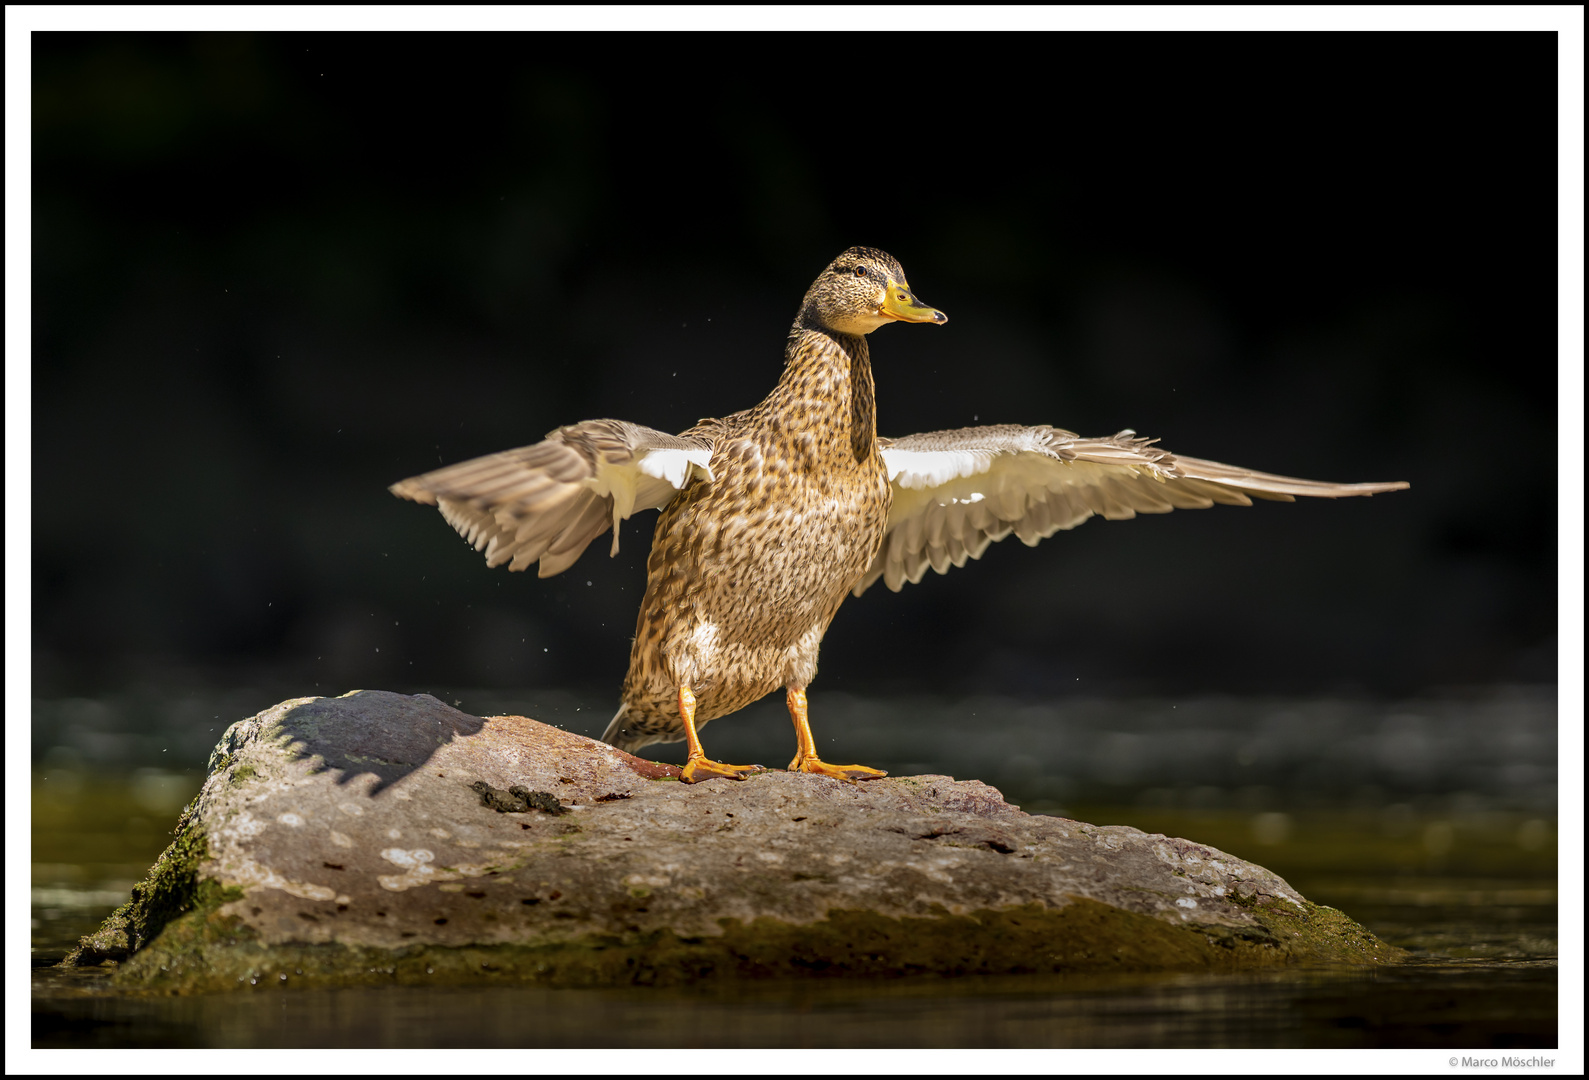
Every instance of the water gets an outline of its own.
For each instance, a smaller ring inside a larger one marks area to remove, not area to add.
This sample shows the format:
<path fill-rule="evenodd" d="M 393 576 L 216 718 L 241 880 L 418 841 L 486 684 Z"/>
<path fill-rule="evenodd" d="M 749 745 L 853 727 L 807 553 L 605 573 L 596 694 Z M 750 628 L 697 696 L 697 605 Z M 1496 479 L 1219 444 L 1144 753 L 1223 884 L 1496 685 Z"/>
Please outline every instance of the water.
<path fill-rule="evenodd" d="M 1041 979 L 986 978 L 870 984 L 781 984 L 657 993 L 634 990 L 449 989 L 391 988 L 332 991 L 290 991 L 156 1001 L 88 996 L 35 999 L 34 1047 L 130 1047 L 739 1048 L 849 1048 L 1248 1047 L 1271 1048 L 1438 1047 L 1538 1049 L 1557 1045 L 1555 971 L 1534 963 L 1486 964 L 1475 967 L 1404 967 L 1368 973 L 1306 972 L 1242 976 L 1127 976 Z"/>

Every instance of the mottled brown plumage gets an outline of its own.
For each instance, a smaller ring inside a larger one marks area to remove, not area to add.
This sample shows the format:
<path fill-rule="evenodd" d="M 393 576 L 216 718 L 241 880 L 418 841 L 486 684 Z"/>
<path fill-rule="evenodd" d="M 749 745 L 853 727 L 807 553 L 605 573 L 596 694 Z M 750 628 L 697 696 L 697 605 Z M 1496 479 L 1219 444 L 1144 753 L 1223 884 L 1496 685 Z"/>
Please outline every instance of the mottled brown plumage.
<path fill-rule="evenodd" d="M 722 765 L 704 757 L 695 729 L 784 687 L 799 750 L 789 767 L 852 780 L 884 775 L 862 766 L 833 766 L 819 760 L 807 723 L 805 688 L 815 676 L 821 639 L 844 598 L 881 577 L 894 591 L 932 566 L 941 574 L 1013 532 L 1028 544 L 1099 514 L 1113 518 L 1264 497 L 1371 495 L 1406 484 L 1321 484 L 1172 455 L 1127 431 L 1105 439 L 1085 439 L 1049 426 L 1002 425 L 879 440 L 866 334 L 891 320 L 944 323 L 945 315 L 916 301 L 896 260 L 881 251 L 857 246 L 830 263 L 808 292 L 786 342 L 784 374 L 759 405 L 672 436 L 621 420 L 588 421 L 556 430 L 541 444 L 476 459 L 392 485 L 394 494 L 439 506 L 444 516 L 495 564 L 518 570 L 539 559 L 541 577 L 565 570 L 595 537 L 616 524 L 643 507 L 661 508 L 647 563 L 647 580 L 619 709 L 603 739 L 626 750 L 685 737 L 691 745 L 684 778 L 741 777 L 760 767 Z"/>
<path fill-rule="evenodd" d="M 855 308 L 874 307 L 884 272 L 903 283 L 903 271 L 882 253 L 855 249 L 829 267 L 813 287 L 788 338 L 785 369 L 774 391 L 756 407 L 686 432 L 711 439 L 713 478 L 690 485 L 660 515 L 647 564 L 647 584 L 622 697 L 623 712 L 609 738 L 623 747 L 679 737 L 678 687 L 690 686 L 697 700 L 696 725 L 729 714 L 782 687 L 804 688 L 815 676 L 820 640 L 842 601 L 874 561 L 885 530 L 891 495 L 876 436 L 874 387 L 865 336 L 833 329 Z M 854 268 L 870 265 L 870 277 L 858 278 Z"/>

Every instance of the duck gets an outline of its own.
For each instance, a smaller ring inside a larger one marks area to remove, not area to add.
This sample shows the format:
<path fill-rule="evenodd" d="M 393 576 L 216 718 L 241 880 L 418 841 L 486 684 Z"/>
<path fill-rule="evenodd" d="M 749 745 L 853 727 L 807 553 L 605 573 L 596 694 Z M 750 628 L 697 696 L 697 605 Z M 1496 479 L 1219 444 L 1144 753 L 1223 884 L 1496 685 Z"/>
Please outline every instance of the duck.
<path fill-rule="evenodd" d="M 881 581 L 892 591 L 979 558 L 991 544 L 1013 535 L 1029 546 L 1096 516 L 1118 521 L 1146 513 L 1309 497 L 1369 496 L 1407 488 L 1407 482 L 1331 483 L 1281 476 L 1171 453 L 1131 430 L 1089 439 L 1051 425 L 987 425 L 890 438 L 879 436 L 868 335 L 891 323 L 945 325 L 947 315 L 917 299 L 898 260 L 874 247 L 846 249 L 823 270 L 806 293 L 787 336 L 782 373 L 767 398 L 747 410 L 704 420 L 676 435 L 619 419 L 595 419 L 559 427 L 539 442 L 437 469 L 390 485 L 396 496 L 434 507 L 491 566 L 522 572 L 534 563 L 542 579 L 566 570 L 609 528 L 616 555 L 621 522 L 646 509 L 660 510 L 646 563 L 646 582 L 617 711 L 601 739 L 628 753 L 657 742 L 688 742 L 682 781 L 741 780 L 767 769 L 714 761 L 702 749 L 701 728 L 783 689 L 797 749 L 787 769 L 853 783 L 884 777 L 880 768 L 829 763 L 820 758 L 810 725 L 807 691 L 816 674 L 821 640 L 844 600 Z"/>

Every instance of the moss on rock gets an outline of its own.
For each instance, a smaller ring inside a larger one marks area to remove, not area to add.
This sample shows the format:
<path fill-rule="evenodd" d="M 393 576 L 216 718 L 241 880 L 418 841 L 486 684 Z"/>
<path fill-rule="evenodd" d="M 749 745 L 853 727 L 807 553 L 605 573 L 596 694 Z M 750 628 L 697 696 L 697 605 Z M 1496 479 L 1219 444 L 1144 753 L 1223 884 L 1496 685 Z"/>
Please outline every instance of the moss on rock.
<path fill-rule="evenodd" d="M 1389 962 L 1399 956 L 1340 914 L 1321 925 L 1289 931 L 1179 925 L 1075 897 L 1066 906 L 1037 906 L 896 919 L 868 911 L 833 911 L 816 923 L 796 925 L 773 919 L 722 920 L 719 935 L 681 936 L 669 930 L 635 935 L 596 934 L 557 944 L 376 949 L 334 944 L 265 945 L 217 906 L 198 905 L 171 923 L 157 941 L 116 972 L 115 982 L 129 993 L 180 994 L 291 986 L 540 984 L 552 986 L 681 985 L 704 981 L 839 977 L 894 978 L 922 975 L 1050 974 L 1081 971 L 1239 970 L 1323 961 L 1342 962 L 1353 947 L 1362 949 L 1361 963 Z"/>
<path fill-rule="evenodd" d="M 133 886 L 129 900 L 109 916 L 97 931 L 81 939 L 77 948 L 62 961 L 62 966 L 76 967 L 120 963 L 159 938 L 166 947 L 163 930 L 187 914 L 203 919 L 223 904 L 242 897 L 242 889 L 225 887 L 199 875 L 199 867 L 208 856 L 208 836 L 193 817 L 197 799 L 183 813 L 176 829 L 176 839 L 163 851 L 143 880 Z"/>

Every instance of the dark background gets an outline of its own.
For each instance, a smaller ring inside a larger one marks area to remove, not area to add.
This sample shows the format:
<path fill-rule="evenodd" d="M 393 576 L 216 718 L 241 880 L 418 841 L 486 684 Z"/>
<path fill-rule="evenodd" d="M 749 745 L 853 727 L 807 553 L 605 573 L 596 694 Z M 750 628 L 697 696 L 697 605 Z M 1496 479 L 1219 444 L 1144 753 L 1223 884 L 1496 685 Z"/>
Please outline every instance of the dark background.
<path fill-rule="evenodd" d="M 429 509 L 393 499 L 387 484 L 438 465 L 534 441 L 560 423 L 611 415 L 670 430 L 754 404 L 777 380 L 785 330 L 809 281 L 847 245 L 884 247 L 949 325 L 887 327 L 871 338 L 884 435 L 980 423 L 1047 422 L 1093 436 L 1132 427 L 1174 451 L 1313 479 L 1411 481 L 1403 494 L 1091 522 L 1028 551 L 1012 537 L 963 570 L 848 602 L 831 629 L 814 692 L 1063 695 L 1233 693 L 1394 695 L 1556 680 L 1555 35 L 941 36 L 833 35 L 620 38 L 540 35 L 33 35 L 33 653 L 36 696 L 93 695 L 141 680 L 255 679 L 296 693 L 572 686 L 606 717 L 623 674 L 654 514 L 626 523 L 617 560 L 600 539 L 560 578 L 492 571 Z"/>

